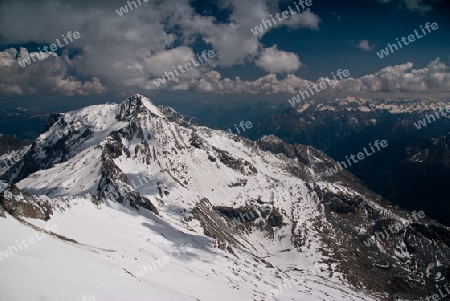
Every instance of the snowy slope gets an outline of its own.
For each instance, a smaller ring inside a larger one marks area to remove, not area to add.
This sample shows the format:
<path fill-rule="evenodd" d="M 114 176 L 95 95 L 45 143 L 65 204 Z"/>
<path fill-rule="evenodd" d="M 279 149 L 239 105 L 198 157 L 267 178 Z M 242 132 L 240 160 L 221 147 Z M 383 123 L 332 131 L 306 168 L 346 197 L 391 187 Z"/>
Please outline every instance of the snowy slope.
<path fill-rule="evenodd" d="M 355 293 L 350 288 L 343 288 L 313 276 L 305 276 L 300 285 L 290 284 L 274 298 L 270 297 L 270 290 L 283 283 L 276 276 L 276 269 L 268 267 L 249 253 L 238 250 L 239 260 L 213 246 L 210 239 L 193 231 L 180 231 L 151 214 L 140 214 L 111 202 L 97 208 L 89 199 L 78 198 L 71 201 L 70 209 L 55 213 L 50 221 L 28 220 L 32 224 L 43 228 L 48 224 L 57 226 L 57 234 L 77 240 L 77 244 L 48 236 L 0 262 L 2 300 L 20 301 L 25 300 L 80 300 L 84 295 L 93 296 L 99 300 L 213 300 L 290 300 L 289 296 L 295 296 L 295 300 L 374 300 Z M 0 237 L 0 246 L 2 250 L 16 244 L 14 240 L 36 236 L 34 230 L 23 225 L 9 215 L 6 219 L 0 219 L 0 227 L 9 231 Z M 182 256 L 162 264 L 155 264 L 156 268 L 140 277 L 137 271 L 141 270 L 143 265 L 151 265 L 153 261 L 163 258 L 171 252 L 177 257 L 175 250 L 179 250 Z M 183 250 L 182 244 L 190 246 Z"/>
<path fill-rule="evenodd" d="M 220 300 L 231 297 L 237 300 L 373 300 L 381 300 L 398 292 L 411 296 L 415 291 L 422 294 L 436 281 L 446 281 L 437 269 L 424 278 L 423 272 L 430 261 L 447 261 L 445 242 L 435 238 L 426 240 L 418 231 L 369 248 L 364 246 L 363 240 L 373 235 L 378 225 L 403 220 L 408 213 L 385 202 L 362 186 L 357 180 L 345 171 L 330 178 L 323 172 L 335 163 L 329 157 L 310 147 L 289 145 L 274 137 L 264 137 L 261 141 L 253 142 L 225 132 L 188 124 L 180 119 L 170 118 L 143 96 L 135 95 L 119 105 L 94 106 L 52 117 L 45 132 L 25 154 L 23 161 L 8 172 L 22 191 L 38 197 L 23 195 L 15 188 L 3 188 L 0 204 L 7 213 L 0 221 L 8 234 L 0 238 L 0 252 L 15 244 L 15 240 L 31 237 L 33 231 L 26 223 L 41 227 L 52 224 L 57 225 L 59 236 L 48 237 L 0 262 L 1 287 L 8 292 L 8 300 L 81 300 L 84 295 L 93 295 L 98 300 L 147 300 L 150 295 L 158 300 Z M 419 250 L 414 254 L 403 253 L 396 255 L 395 248 L 406 243 L 413 245 Z M 389 281 L 394 275 L 412 287 L 411 291 L 401 291 Z M 179 258 L 164 263 L 165 255 L 184 248 Z M 436 228 L 429 231 L 449 231 L 432 221 L 426 221 Z M 158 267 L 147 273 L 143 266 L 153 263 Z M 388 271 L 380 269 L 387 260 L 393 265 Z M 36 205 L 46 208 L 45 214 L 37 212 Z M 404 261 L 404 256 L 411 256 L 415 262 Z M 19 290 L 17 285 L 26 286 L 27 290 Z M 439 251 L 431 255 L 430 248 Z M 186 250 L 188 243 L 193 249 Z"/>

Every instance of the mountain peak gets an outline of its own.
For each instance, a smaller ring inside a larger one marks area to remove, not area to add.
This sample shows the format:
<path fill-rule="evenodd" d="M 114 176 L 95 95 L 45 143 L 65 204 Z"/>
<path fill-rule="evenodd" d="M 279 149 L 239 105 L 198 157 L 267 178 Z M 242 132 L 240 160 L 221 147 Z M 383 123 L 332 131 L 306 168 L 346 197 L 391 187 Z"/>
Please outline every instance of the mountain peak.
<path fill-rule="evenodd" d="M 136 94 L 126 99 L 121 105 L 120 109 L 117 115 L 117 119 L 120 121 L 129 121 L 133 117 L 140 112 L 144 111 L 148 111 L 152 115 L 159 117 L 165 117 L 156 106 L 152 102 L 149 98 L 139 94 Z"/>
<path fill-rule="evenodd" d="M 414 216 L 370 191 L 348 172 L 342 170 L 328 178 L 328 171 L 339 165 L 323 153 L 309 146 L 287 143 L 273 135 L 263 136 L 256 144 L 246 139 L 237 139 L 224 132 L 197 125 L 185 126 L 170 108 L 158 109 L 149 99 L 141 95 L 133 95 L 120 104 L 93 106 L 61 115 L 40 138 L 23 154 L 21 159 L 8 169 L 8 175 L 18 181 L 17 188 L 0 183 L 0 214 L 47 220 L 61 224 L 62 250 L 68 249 L 67 240 L 92 243 L 88 246 L 105 257 L 97 267 L 114 281 L 122 281 L 137 292 L 143 283 L 157 288 L 159 278 L 174 279 L 207 275 L 214 268 L 216 283 L 227 283 L 230 273 L 228 267 L 220 271 L 213 260 L 201 261 L 196 258 L 218 258 L 223 266 L 231 265 L 238 267 L 233 277 L 235 283 L 253 280 L 247 296 L 235 300 L 266 299 L 268 291 L 289 280 L 299 286 L 291 292 L 296 296 L 314 291 L 318 282 L 325 287 L 320 292 L 338 288 L 337 298 L 300 296 L 303 300 L 393 300 L 395 295 L 411 301 L 414 296 L 425 296 L 430 289 L 447 282 L 449 251 L 447 240 L 450 234 L 449 230 L 436 222 L 426 219 L 418 220 L 397 230 L 398 236 L 392 229 Z M 155 271 L 159 275 L 140 282 L 136 278 L 145 272 L 132 272 L 168 251 L 154 243 L 162 237 L 173 245 L 190 241 L 198 248 L 188 254 L 189 260 L 181 260 L 170 269 Z M 78 262 L 89 256 L 76 247 L 73 252 Z M 100 220 L 106 226 L 94 233 L 90 231 Z M 74 223 L 87 231 L 72 232 Z M 342 297 L 342 286 L 349 289 L 348 296 Z M 8 227 L 16 227 L 16 220 L 9 221 Z M 18 229 L 9 241 L 24 231 Z M 444 263 L 432 267 L 429 262 Z M 77 266 L 69 276 L 78 273 Z M 43 257 L 42 252 L 33 257 Z"/>

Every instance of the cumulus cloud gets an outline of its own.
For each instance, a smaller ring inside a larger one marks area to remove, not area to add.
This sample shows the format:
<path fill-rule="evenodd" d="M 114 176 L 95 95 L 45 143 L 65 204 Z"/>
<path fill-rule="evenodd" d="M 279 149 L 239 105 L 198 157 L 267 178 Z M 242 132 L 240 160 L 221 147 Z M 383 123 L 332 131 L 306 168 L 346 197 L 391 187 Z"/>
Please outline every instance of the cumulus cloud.
<path fill-rule="evenodd" d="M 93 77 L 89 80 L 80 80 L 71 75 L 72 63 L 65 52 L 61 57 L 55 54 L 35 53 L 30 53 L 24 48 L 20 48 L 20 52 L 13 48 L 0 52 L 0 93 L 12 96 L 17 95 L 44 94 L 58 94 L 67 96 L 95 94 L 102 94 L 106 92 L 106 88 L 103 86 L 98 78 Z M 17 63 L 30 55 L 35 55 L 38 59 L 26 67 L 22 67 Z"/>
<path fill-rule="evenodd" d="M 183 65 L 187 62 L 189 62 L 191 58 L 195 58 L 195 55 L 191 49 L 187 47 L 178 47 L 166 51 L 162 51 L 155 54 L 144 59 L 144 72 L 151 75 L 158 77 L 163 76 L 165 71 L 173 71 L 172 67 L 176 67 L 180 64 Z M 188 74 L 191 76 L 193 74 Z"/>
<path fill-rule="evenodd" d="M 438 58 L 431 62 L 423 69 L 413 69 L 413 63 L 409 62 L 401 65 L 389 66 L 372 75 L 367 75 L 357 79 L 352 78 L 339 83 L 337 89 L 344 91 L 351 91 L 360 93 L 367 92 L 411 93 L 415 93 L 430 92 L 434 91 L 439 92 L 450 92 L 450 74 L 448 71 L 448 67 Z"/>
<path fill-rule="evenodd" d="M 259 36 L 253 35 L 249 28 L 258 24 L 277 9 L 277 1 L 254 0 L 224 0 L 217 2 L 220 8 L 229 13 L 228 24 L 218 23 L 215 17 L 197 13 L 188 0 L 149 1 L 119 17 L 115 11 L 127 2 L 116 0 L 106 1 L 44 0 L 37 3 L 21 0 L 0 2 L 0 34 L 3 44 L 23 44 L 32 42 L 49 45 L 69 31 L 80 31 L 81 38 L 65 46 L 69 53 L 75 51 L 75 56 L 70 58 L 61 70 L 60 78 L 72 78 L 70 82 L 76 82 L 75 78 L 96 78 L 101 80 L 102 85 L 111 89 L 132 92 L 135 88 L 148 89 L 155 89 L 152 79 L 172 70 L 172 66 L 185 63 L 195 56 L 193 46 L 199 39 L 206 44 L 205 49 L 215 50 L 214 66 L 225 67 L 254 63 L 263 49 Z M 30 79 L 37 74 L 30 72 L 56 62 L 62 63 L 68 59 L 64 56 L 33 67 L 26 71 L 16 73 L 11 77 L 19 81 L 15 85 L 9 80 L 7 86 L 3 81 L 1 93 L 30 93 L 34 88 L 24 90 L 21 83 L 27 81 L 41 82 L 41 79 Z M 295 55 L 277 50 L 265 50 L 258 60 L 260 66 L 270 72 L 290 72 L 296 69 L 288 66 L 279 69 L 273 65 L 273 51 L 299 67 L 300 63 Z M 295 28 L 300 27 L 317 28 L 320 18 L 309 10 L 290 17 L 283 25 Z M 210 62 L 180 77 L 187 76 L 196 79 L 211 70 Z M 64 90 L 60 84 L 54 87 L 56 91 L 63 91 L 67 93 L 75 88 Z M 185 89 L 187 85 L 179 85 L 177 89 Z M 33 26 L 27 26 L 29 20 L 33 20 Z"/>
<path fill-rule="evenodd" d="M 27 56 L 29 52 L 24 48 L 20 48 L 20 54 L 14 47 L 0 52 L 0 92 L 5 95 L 59 94 L 68 96 L 75 95 L 102 94 L 106 92 L 106 88 L 99 78 L 95 77 L 81 79 L 72 76 L 75 58 L 70 59 L 65 51 L 61 56 L 49 55 L 44 59 L 35 62 L 24 68 L 19 65 L 18 61 Z M 233 79 L 223 78 L 219 72 L 202 70 L 195 76 L 181 76 L 167 82 L 164 86 L 159 88 L 168 91 L 192 91 L 202 93 L 212 93 L 229 94 L 236 93 L 259 94 L 296 94 L 302 90 L 306 90 L 311 84 L 325 81 L 325 77 L 313 82 L 290 73 L 279 80 L 275 73 L 288 72 L 290 68 L 297 70 L 301 65 L 296 54 L 280 51 L 274 46 L 264 50 L 256 64 L 261 66 L 272 73 L 252 81 L 246 81 L 237 77 Z M 386 67 L 375 73 L 358 78 L 348 78 L 338 81 L 330 80 L 335 84 L 320 93 L 324 96 L 330 94 L 340 94 L 365 95 L 369 94 L 386 95 L 409 94 L 413 95 L 428 94 L 450 94 L 450 73 L 447 66 L 438 58 L 421 69 L 414 69 L 411 62 L 399 65 Z M 158 52 L 148 58 L 143 66 L 148 69 L 145 73 L 157 76 L 169 70 L 169 65 L 176 62 L 170 56 L 176 57 L 180 64 L 187 62 L 192 57 L 193 53 L 189 48 L 179 47 L 167 52 Z M 132 79 L 121 84 L 127 86 L 138 87 L 149 90 L 157 89 L 153 82 L 153 76 L 144 80 L 138 79 Z"/>
<path fill-rule="evenodd" d="M 64 70 L 73 72 L 72 76 L 82 78 L 99 78 L 104 86 L 117 90 L 132 92 L 135 88 L 154 89 L 149 83 L 154 77 L 171 70 L 171 67 L 188 62 L 191 57 L 195 57 L 193 47 L 199 41 L 205 42 L 205 49 L 213 49 L 216 54 L 214 65 L 220 67 L 231 67 L 236 65 L 253 64 L 263 48 L 260 40 L 261 36 L 256 36 L 248 29 L 273 12 L 275 0 L 223 0 L 218 2 L 219 7 L 229 14 L 227 24 L 217 22 L 215 17 L 196 12 L 189 0 L 149 1 L 121 16 L 114 11 L 127 3 L 123 1 L 115 0 L 107 1 L 43 0 L 36 3 L 23 0 L 7 0 L 0 3 L 0 45 L 34 43 L 49 45 L 69 31 L 80 31 L 81 38 L 64 47 L 76 55 L 70 58 L 70 69 Z M 285 25 L 292 27 L 304 27 L 317 28 L 319 17 L 309 11 L 293 16 Z M 188 76 L 196 78 L 209 71 L 206 64 L 200 68 L 190 71 Z M 33 20 L 33 26 L 28 26 L 29 20 Z M 7 91 L 11 91 L 10 84 Z"/>
<path fill-rule="evenodd" d="M 404 64 L 386 67 L 375 73 L 358 78 L 351 77 L 336 81 L 330 79 L 332 86 L 320 92 L 320 96 L 343 94 L 350 95 L 375 95 L 382 96 L 411 95 L 415 96 L 429 94 L 437 95 L 450 93 L 450 72 L 448 72 L 448 67 L 437 58 L 422 69 L 413 69 L 413 64 L 409 62 Z M 266 94 L 287 94 L 293 95 L 305 90 L 314 83 L 319 83 L 326 80 L 325 78 L 320 78 L 315 82 L 298 77 L 292 74 L 288 74 L 283 78 L 279 80 L 275 74 L 269 74 L 253 81 L 244 81 L 237 77 L 234 79 L 222 78 L 221 74 L 215 71 L 211 71 L 201 78 L 197 79 L 181 79 L 167 84 L 166 88 L 170 90 L 177 90 L 181 89 L 199 92 L 216 93 L 226 94 L 231 93 Z"/>
<path fill-rule="evenodd" d="M 354 46 L 356 46 L 356 47 L 365 51 L 372 51 L 374 47 L 373 44 L 371 47 L 368 40 L 360 40 L 358 44 Z"/>
<path fill-rule="evenodd" d="M 272 46 L 274 47 L 267 48 L 262 52 L 260 56 L 256 61 L 256 65 L 261 68 L 271 73 L 289 73 L 297 71 L 302 65 L 300 61 L 298 56 L 294 53 L 290 52 L 281 51 L 277 49 L 277 45 Z"/>
<path fill-rule="evenodd" d="M 288 19 L 280 23 L 280 25 L 286 25 L 289 27 L 296 28 L 300 28 L 305 27 L 303 28 L 318 29 L 319 27 L 320 19 L 318 15 L 314 14 L 309 8 L 306 11 L 299 13 L 289 17 Z"/>
<path fill-rule="evenodd" d="M 278 49 L 276 45 L 265 49 L 260 41 L 263 35 L 255 35 L 249 30 L 271 15 L 279 11 L 277 0 L 221 0 L 216 3 L 227 16 L 226 23 L 218 22 L 215 17 L 197 12 L 192 6 L 192 0 L 149 1 L 120 17 L 115 10 L 127 3 L 122 0 L 101 1 L 75 0 L 42 0 L 37 3 L 21 0 L 5 0 L 0 3 L 0 45 L 19 45 L 27 43 L 50 44 L 69 31 L 79 31 L 81 37 L 66 46 L 61 55 L 47 55 L 23 69 L 18 63 L 19 57 L 27 56 L 26 48 L 6 49 L 0 53 L 0 94 L 7 95 L 49 94 L 76 95 L 111 93 L 133 93 L 137 90 L 160 90 L 192 91 L 212 93 L 264 93 L 268 94 L 285 93 L 298 93 L 299 89 L 306 88 L 311 82 L 291 74 L 303 66 L 296 54 Z M 445 65 L 437 59 L 424 69 L 413 69 L 411 63 L 385 68 L 374 74 L 356 79 L 347 79 L 326 90 L 333 91 L 395 93 L 405 91 L 448 91 L 449 76 Z M 213 49 L 216 55 L 214 59 L 168 82 L 158 89 L 152 81 L 174 66 L 188 62 L 195 57 L 199 42 L 206 49 Z M 253 64 L 271 73 L 253 81 L 245 81 L 238 78 L 223 78 L 213 67 L 231 67 L 239 64 L 246 65 Z M 321 19 L 309 10 L 292 16 L 275 26 L 302 27 L 317 29 Z M 421 0 L 402 0 L 406 7 L 414 9 L 414 3 L 421 5 Z M 362 40 L 358 46 L 368 49 L 374 47 Z M 279 80 L 276 73 L 289 73 Z M 33 26 L 29 26 L 29 20 L 33 20 Z M 378 0 L 388 2 L 395 0 Z"/>

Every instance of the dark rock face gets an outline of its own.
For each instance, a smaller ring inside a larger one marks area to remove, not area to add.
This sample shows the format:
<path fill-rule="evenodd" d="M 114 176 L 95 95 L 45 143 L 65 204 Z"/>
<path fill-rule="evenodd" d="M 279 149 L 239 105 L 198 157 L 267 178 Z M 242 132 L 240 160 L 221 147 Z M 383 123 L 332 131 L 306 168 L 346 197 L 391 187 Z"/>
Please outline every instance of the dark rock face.
<path fill-rule="evenodd" d="M 64 122 L 63 115 L 64 117 L 64 114 L 58 113 L 54 114 L 51 114 L 49 117 L 47 122 L 45 126 L 44 132 L 48 131 L 53 125 L 59 121 L 62 122 Z"/>
<path fill-rule="evenodd" d="M 0 193 L 0 215 L 5 218 L 4 211 L 17 218 L 22 217 L 46 220 L 48 220 L 53 213 L 51 205 L 49 203 L 39 199 L 39 198 L 32 196 L 23 195 L 19 189 L 13 184 L 7 184 L 4 182 L 0 182 L 0 184 L 6 186 L 4 190 Z"/>
<path fill-rule="evenodd" d="M 228 224 L 221 216 L 218 212 L 216 212 L 208 199 L 204 198 L 205 199 L 200 200 L 196 206 L 192 211 L 193 217 L 199 221 L 203 228 L 206 235 L 216 240 L 219 248 L 226 251 L 229 244 L 243 247 L 242 243 L 241 245 L 239 234 L 242 229 L 237 226 L 233 223 Z"/>
<path fill-rule="evenodd" d="M 118 112 L 117 111 L 116 119 L 119 121 L 129 121 L 137 115 L 135 114 L 141 113 L 139 112 L 144 112 L 146 109 L 143 103 L 141 96 L 137 95 L 136 95 L 129 97 L 126 101 L 122 103 Z"/>
<path fill-rule="evenodd" d="M 239 208 L 225 207 L 220 206 L 212 208 L 228 218 L 240 223 L 248 223 L 253 222 L 258 218 L 260 217 L 258 211 L 251 207 Z"/>
<path fill-rule="evenodd" d="M 321 198 L 321 202 L 331 211 L 337 213 L 341 213 L 346 214 L 351 212 L 355 213 L 357 207 L 363 202 L 362 198 L 358 197 L 354 199 L 350 198 L 342 193 L 338 195 L 329 193 L 322 193 L 322 191 L 319 191 L 319 197 Z"/>
<path fill-rule="evenodd" d="M 288 158 L 293 158 L 296 156 L 296 152 L 294 146 L 285 142 L 273 135 L 268 135 L 270 136 L 264 136 L 259 140 L 258 141 L 258 145 L 262 150 L 269 151 L 272 153 L 276 154 L 281 153 L 285 154 Z"/>
<path fill-rule="evenodd" d="M 238 207 L 239 208 L 227 207 L 221 206 L 213 207 L 213 209 L 229 220 L 235 224 L 246 224 L 258 226 L 260 229 L 264 229 L 268 231 L 273 236 L 273 230 L 269 228 L 280 227 L 283 223 L 283 217 L 281 213 L 275 208 L 273 208 L 269 205 L 258 204 L 254 204 L 254 206 Z M 259 218 L 259 221 L 256 225 L 256 222 Z M 267 226 L 270 226 L 268 229 Z"/>
<path fill-rule="evenodd" d="M 423 278 L 430 264 L 437 261 L 445 263 L 441 266 L 434 269 L 433 275 L 445 273 L 450 263 L 450 246 L 447 241 L 450 231 L 443 226 L 425 219 L 409 224 L 395 234 L 391 230 L 401 222 L 396 218 L 392 218 L 369 202 L 358 197 L 351 197 L 316 189 L 317 192 L 326 211 L 327 220 L 333 225 L 334 231 L 340 232 L 341 242 L 330 242 L 335 248 L 335 258 L 344 259 L 348 265 L 342 265 L 344 273 L 349 270 L 358 271 L 359 279 L 350 279 L 351 281 L 364 282 L 367 287 L 376 291 L 386 291 L 392 296 L 399 296 L 409 299 L 419 296 L 426 296 L 428 291 L 433 291 L 433 287 L 438 283 L 442 286 L 447 280 L 442 278 L 436 282 L 433 276 Z M 390 205 L 390 209 L 406 220 L 410 213 Z M 365 228 L 363 236 L 358 229 Z"/>
<path fill-rule="evenodd" d="M 413 229 L 425 237 L 431 240 L 437 240 L 441 241 L 450 248 L 450 231 L 444 228 L 431 224 L 432 225 L 412 224 Z"/>
<path fill-rule="evenodd" d="M 123 154 L 124 146 L 121 139 L 120 134 L 116 131 L 115 131 L 111 133 L 110 137 L 111 137 L 105 145 L 103 150 L 104 158 L 108 157 L 113 159 L 117 158 Z"/>
<path fill-rule="evenodd" d="M 228 184 L 228 187 L 243 187 L 247 185 L 248 181 L 248 180 L 244 178 L 245 179 L 238 179 L 236 182 Z M 215 160 L 211 162 L 216 162 L 216 160 Z"/>
<path fill-rule="evenodd" d="M 56 134 L 39 141 L 37 140 L 33 143 L 28 151 L 24 155 L 21 161 L 17 162 L 9 168 L 2 177 L 2 179 L 16 183 L 37 171 L 52 168 L 55 164 L 63 162 L 71 158 L 70 153 L 75 144 L 88 140 L 93 135 L 93 131 L 88 127 L 84 127 L 79 130 L 74 128 L 64 120 L 64 114 L 56 114 L 51 116 L 47 124 L 47 128 L 53 126 L 58 129 Z M 45 152 L 45 156 L 42 156 L 42 151 Z"/>
<path fill-rule="evenodd" d="M 146 198 L 140 195 L 139 192 L 132 190 L 129 180 L 115 163 L 113 159 L 123 154 L 125 148 L 121 141 L 122 141 L 118 132 L 113 132 L 103 147 L 101 174 L 101 179 L 97 189 L 98 193 L 97 194 L 99 199 L 106 199 L 106 198 L 114 200 L 120 203 L 128 204 L 139 211 L 139 207 L 146 208 L 159 216 L 159 212 L 155 206 Z"/>
<path fill-rule="evenodd" d="M 193 132 L 190 141 L 190 145 L 196 148 L 198 148 L 200 149 L 204 148 L 204 142 L 202 138 L 194 131 Z"/>
<path fill-rule="evenodd" d="M 249 162 L 245 160 L 238 158 L 236 158 L 225 150 L 220 150 L 214 147 L 213 148 L 214 150 L 217 154 L 220 161 L 227 166 L 232 169 L 245 175 L 257 174 L 257 169 Z"/>
<path fill-rule="evenodd" d="M 277 227 L 281 226 L 283 222 L 283 218 L 281 214 L 276 210 L 273 210 L 270 214 L 267 220 L 267 223 L 272 227 Z"/>

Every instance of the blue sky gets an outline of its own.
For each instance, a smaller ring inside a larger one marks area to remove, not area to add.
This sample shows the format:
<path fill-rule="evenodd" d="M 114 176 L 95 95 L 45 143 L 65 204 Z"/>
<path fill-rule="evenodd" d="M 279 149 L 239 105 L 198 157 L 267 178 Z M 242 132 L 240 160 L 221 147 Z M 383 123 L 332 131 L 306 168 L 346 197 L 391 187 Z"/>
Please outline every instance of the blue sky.
<path fill-rule="evenodd" d="M 148 1 L 120 16 L 116 11 L 126 5 L 126 1 L 40 1 L 0 1 L 0 100 L 4 105 L 29 102 L 29 98 L 52 101 L 90 103 L 95 97 L 121 99 L 137 92 L 160 100 L 174 94 L 197 96 L 254 98 L 286 100 L 314 82 L 319 82 L 340 68 L 350 70 L 351 77 L 322 92 L 320 96 L 349 95 L 362 95 L 370 97 L 448 97 L 450 90 L 450 38 L 450 5 L 444 1 L 398 0 L 312 1 L 310 8 L 288 18 L 256 36 L 249 30 L 276 13 L 294 7 L 294 1 L 258 0 L 189 1 L 185 0 Z M 439 29 L 381 59 L 375 53 L 397 39 L 411 34 L 427 22 L 438 22 Z M 213 50 L 217 56 L 158 87 L 153 81 L 175 66 L 189 62 L 204 50 Z M 23 68 L 18 64 L 31 53 L 54 42 L 69 31 L 78 31 L 82 37 L 57 50 L 55 55 L 47 55 Z"/>

